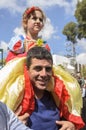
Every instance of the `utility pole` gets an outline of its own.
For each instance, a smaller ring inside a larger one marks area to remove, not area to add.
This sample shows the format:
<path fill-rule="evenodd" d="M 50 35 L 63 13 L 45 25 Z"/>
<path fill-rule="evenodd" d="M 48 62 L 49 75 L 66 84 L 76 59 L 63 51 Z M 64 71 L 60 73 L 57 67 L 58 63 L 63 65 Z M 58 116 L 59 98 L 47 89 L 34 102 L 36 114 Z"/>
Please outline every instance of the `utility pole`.
<path fill-rule="evenodd" d="M 72 57 L 76 57 L 76 51 L 75 44 L 70 42 L 71 43 L 66 43 L 66 46 L 67 56 Z"/>
<path fill-rule="evenodd" d="M 67 57 L 70 58 L 70 63 L 75 69 L 76 64 L 76 49 L 75 45 L 77 44 L 70 42 L 66 43 L 66 45 Z M 75 71 L 76 71 L 77 70 L 75 70 Z"/>
<path fill-rule="evenodd" d="M 73 43 L 71 44 L 71 48 L 72 52 L 71 50 L 72 54 L 71 58 L 72 57 L 71 61 L 72 59 L 72 65 L 75 66 L 76 62 L 76 51 L 75 44 Z"/>

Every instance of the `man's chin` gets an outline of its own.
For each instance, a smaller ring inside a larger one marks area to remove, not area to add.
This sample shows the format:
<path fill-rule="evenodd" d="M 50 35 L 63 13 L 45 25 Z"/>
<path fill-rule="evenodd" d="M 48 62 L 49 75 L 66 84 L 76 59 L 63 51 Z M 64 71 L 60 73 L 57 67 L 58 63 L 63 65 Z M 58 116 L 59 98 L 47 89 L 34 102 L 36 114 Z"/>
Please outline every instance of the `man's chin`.
<path fill-rule="evenodd" d="M 46 86 L 44 85 L 40 85 L 37 87 L 41 90 L 45 90 L 46 88 Z"/>

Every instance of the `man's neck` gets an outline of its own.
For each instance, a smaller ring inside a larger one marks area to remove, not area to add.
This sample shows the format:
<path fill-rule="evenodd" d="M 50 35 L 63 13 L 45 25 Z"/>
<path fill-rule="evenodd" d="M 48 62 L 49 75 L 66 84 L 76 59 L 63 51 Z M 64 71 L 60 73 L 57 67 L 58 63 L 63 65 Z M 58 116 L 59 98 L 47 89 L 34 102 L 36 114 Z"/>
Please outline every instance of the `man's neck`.
<path fill-rule="evenodd" d="M 42 90 L 34 89 L 35 97 L 37 99 L 41 99 L 42 98 L 44 94 L 44 90 Z"/>

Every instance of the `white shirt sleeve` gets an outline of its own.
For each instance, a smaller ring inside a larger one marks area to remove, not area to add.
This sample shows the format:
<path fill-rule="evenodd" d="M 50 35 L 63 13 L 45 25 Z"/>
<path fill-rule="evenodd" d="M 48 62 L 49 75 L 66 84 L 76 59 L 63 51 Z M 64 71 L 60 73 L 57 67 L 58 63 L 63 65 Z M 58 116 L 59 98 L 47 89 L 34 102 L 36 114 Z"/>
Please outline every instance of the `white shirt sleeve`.
<path fill-rule="evenodd" d="M 33 130 L 31 129 L 30 128 L 25 126 L 17 117 L 8 107 L 7 109 L 8 112 L 9 116 L 8 114 L 9 118 L 8 117 L 9 121 L 8 119 L 9 124 L 9 128 L 10 126 L 9 130 Z"/>

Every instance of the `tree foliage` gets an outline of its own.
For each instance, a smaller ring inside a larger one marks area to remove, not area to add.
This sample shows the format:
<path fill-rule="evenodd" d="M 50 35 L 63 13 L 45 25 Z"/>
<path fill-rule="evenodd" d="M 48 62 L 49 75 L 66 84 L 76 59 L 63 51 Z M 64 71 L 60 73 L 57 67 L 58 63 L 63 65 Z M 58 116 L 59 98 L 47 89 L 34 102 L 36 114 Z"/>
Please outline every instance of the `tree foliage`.
<path fill-rule="evenodd" d="M 72 43 L 76 43 L 77 29 L 77 24 L 73 22 L 70 22 L 66 25 L 65 25 L 62 33 L 65 35 L 66 35 L 68 41 L 71 41 Z"/>
<path fill-rule="evenodd" d="M 80 0 L 77 4 L 75 12 L 75 16 L 77 20 L 78 23 L 80 24 L 84 23 L 82 24 L 86 24 L 86 0 L 82 0 L 80 3 Z"/>
<path fill-rule="evenodd" d="M 86 38 L 86 0 L 81 0 L 83 1 L 78 1 L 75 12 L 74 17 L 75 15 L 78 25 L 78 35 L 77 35 L 79 39 L 84 38 Z"/>
<path fill-rule="evenodd" d="M 77 24 L 73 22 L 71 22 L 66 25 L 65 26 L 63 30 L 63 34 L 66 35 L 68 41 L 71 41 L 72 43 L 76 43 L 76 38 L 81 39 L 82 38 L 86 38 L 86 0 L 81 0 L 83 1 L 78 1 L 77 6 L 76 4 L 76 9 L 74 15 L 77 21 Z"/>

